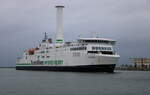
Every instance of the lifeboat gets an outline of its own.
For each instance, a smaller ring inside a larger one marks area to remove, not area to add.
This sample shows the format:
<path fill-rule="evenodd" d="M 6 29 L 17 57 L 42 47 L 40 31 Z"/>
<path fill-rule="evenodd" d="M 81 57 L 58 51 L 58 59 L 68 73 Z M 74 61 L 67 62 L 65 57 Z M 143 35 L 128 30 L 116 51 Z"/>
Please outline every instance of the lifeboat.
<path fill-rule="evenodd" d="M 34 55 L 35 49 L 36 48 L 31 48 L 33 49 L 29 49 L 28 52 L 29 55 Z"/>

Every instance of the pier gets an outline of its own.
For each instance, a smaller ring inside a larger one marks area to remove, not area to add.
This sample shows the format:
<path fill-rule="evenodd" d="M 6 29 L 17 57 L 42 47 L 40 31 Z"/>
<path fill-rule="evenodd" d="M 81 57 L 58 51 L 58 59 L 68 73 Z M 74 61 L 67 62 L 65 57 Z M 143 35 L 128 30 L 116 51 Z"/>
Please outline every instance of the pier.
<path fill-rule="evenodd" d="M 123 64 L 118 67 L 116 67 L 116 70 L 133 70 L 146 71 L 150 71 L 150 58 L 129 58 L 129 62 L 132 63 L 133 63 L 133 65 Z"/>

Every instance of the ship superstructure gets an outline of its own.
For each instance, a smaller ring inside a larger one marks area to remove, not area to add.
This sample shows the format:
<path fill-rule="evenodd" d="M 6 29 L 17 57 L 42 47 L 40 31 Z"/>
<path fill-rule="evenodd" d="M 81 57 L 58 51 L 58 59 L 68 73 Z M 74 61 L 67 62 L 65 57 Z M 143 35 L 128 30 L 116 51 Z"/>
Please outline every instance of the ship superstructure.
<path fill-rule="evenodd" d="M 56 6 L 57 10 L 57 32 L 56 39 L 53 43 L 52 40 L 52 39 L 47 37 L 47 35 L 45 32 L 45 36 L 41 43 L 36 47 L 25 51 L 22 57 L 17 59 L 16 69 L 19 70 L 37 70 L 56 71 L 77 71 L 96 72 L 113 72 L 116 64 L 120 56 L 115 52 L 114 46 L 116 42 L 116 41 L 111 39 L 92 37 L 94 38 L 80 38 L 76 40 L 78 41 L 72 42 L 64 42 L 63 25 L 63 10 L 64 6 Z"/>

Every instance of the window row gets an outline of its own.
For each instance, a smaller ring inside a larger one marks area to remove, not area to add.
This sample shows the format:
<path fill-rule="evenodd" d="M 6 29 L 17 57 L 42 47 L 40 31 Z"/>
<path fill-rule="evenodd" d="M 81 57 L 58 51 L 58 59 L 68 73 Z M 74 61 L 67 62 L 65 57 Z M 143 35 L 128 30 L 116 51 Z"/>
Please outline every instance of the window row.
<path fill-rule="evenodd" d="M 50 56 L 41 56 L 41 58 L 50 58 Z M 40 56 L 37 56 L 37 58 L 40 58 Z"/>
<path fill-rule="evenodd" d="M 115 42 L 111 41 L 101 40 L 80 40 L 79 42 L 92 43 L 102 43 L 109 44 L 113 44 Z"/>
<path fill-rule="evenodd" d="M 111 50 L 111 47 L 92 47 L 92 50 Z"/>
<path fill-rule="evenodd" d="M 84 47 L 73 47 L 75 48 L 70 48 L 71 52 L 73 50 L 86 50 L 88 48 Z"/>
<path fill-rule="evenodd" d="M 49 51 L 42 51 L 39 53 L 49 53 Z"/>

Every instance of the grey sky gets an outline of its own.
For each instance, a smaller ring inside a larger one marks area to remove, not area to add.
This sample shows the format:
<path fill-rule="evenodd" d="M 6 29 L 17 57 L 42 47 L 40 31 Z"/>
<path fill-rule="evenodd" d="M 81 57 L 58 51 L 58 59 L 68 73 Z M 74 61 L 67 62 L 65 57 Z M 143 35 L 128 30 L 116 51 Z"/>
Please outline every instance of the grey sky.
<path fill-rule="evenodd" d="M 105 37 L 115 39 L 118 41 L 117 48 L 118 52 L 121 56 L 119 64 L 128 63 L 128 57 L 150 57 L 150 10 L 150 0 L 0 0 L 0 66 L 15 66 L 16 57 L 20 56 L 25 49 L 31 48 L 37 45 L 43 37 L 43 32 L 47 32 L 50 37 L 54 38 L 56 29 L 55 30 L 56 23 L 55 19 L 56 14 L 54 6 L 58 4 L 62 4 L 65 5 L 64 14 L 64 23 L 65 41 L 71 41 L 77 39 L 80 34 L 83 37 L 90 37 L 92 32 L 99 32 L 100 37 Z"/>

